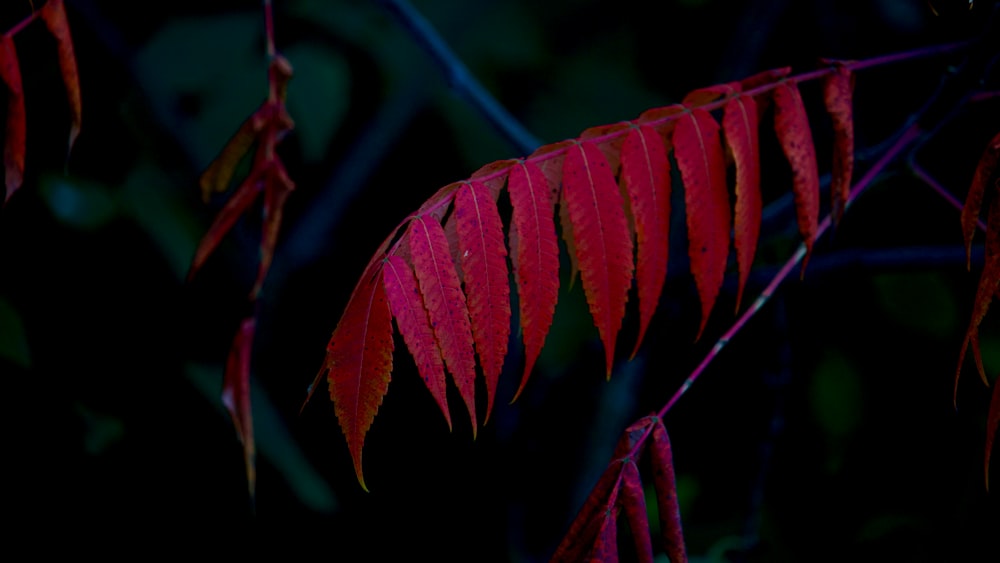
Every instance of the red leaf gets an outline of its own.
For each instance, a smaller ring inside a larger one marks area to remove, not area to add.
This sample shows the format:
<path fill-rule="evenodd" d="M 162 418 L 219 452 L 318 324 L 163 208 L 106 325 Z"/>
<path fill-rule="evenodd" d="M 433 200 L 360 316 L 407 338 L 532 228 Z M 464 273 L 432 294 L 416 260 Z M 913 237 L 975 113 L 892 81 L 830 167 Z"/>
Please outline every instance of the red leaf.
<path fill-rule="evenodd" d="M 987 184 L 996 171 L 1000 160 L 1000 131 L 985 148 L 979 161 L 961 213 L 961 222 L 967 253 L 967 268 L 971 263 L 971 247 Z"/>
<path fill-rule="evenodd" d="M 237 189 L 219 212 L 208 230 L 201 240 L 194 256 L 188 275 L 188 281 L 193 278 L 224 237 L 240 217 L 254 202 L 264 186 L 261 178 L 256 174 L 251 174 Z"/>
<path fill-rule="evenodd" d="M 617 540 L 617 519 L 619 511 L 617 501 L 618 489 L 615 489 L 603 514 L 593 547 L 588 555 L 587 560 L 596 563 L 615 563 L 619 562 Z"/>
<path fill-rule="evenodd" d="M 525 370 L 513 401 L 519 396 L 541 351 L 552 323 L 558 296 L 559 280 L 559 252 L 553 216 L 553 203 L 551 191 L 545 176 L 537 166 L 530 161 L 522 161 L 513 167 L 509 173 L 508 192 L 512 206 L 512 217 L 509 231 L 511 258 L 518 291 L 521 327 L 525 349 Z"/>
<path fill-rule="evenodd" d="M 388 389 L 392 367 L 393 346 L 391 316 L 380 269 L 383 262 L 374 259 L 366 269 L 354 290 L 327 347 L 327 354 L 322 371 L 327 369 L 331 395 L 337 417 L 349 447 L 357 477 L 363 489 L 367 491 L 362 472 L 362 450 L 365 436 L 370 427 Z"/>
<path fill-rule="evenodd" d="M 773 97 L 775 105 L 775 131 L 793 171 L 793 191 L 800 232 L 804 240 L 807 251 L 802 263 L 803 276 L 810 256 L 818 225 L 819 205 L 819 178 L 814 146 L 808 118 L 796 82 L 791 79 L 774 88 Z"/>
<path fill-rule="evenodd" d="M 825 106 L 832 119 L 834 135 L 831 192 L 832 212 L 835 223 L 839 222 L 848 201 L 853 171 L 854 157 L 854 141 L 852 100 L 854 84 L 854 73 L 840 61 L 835 66 L 835 72 L 826 77 L 823 84 Z"/>
<path fill-rule="evenodd" d="M 602 515 L 615 503 L 621 481 L 623 463 L 634 461 L 633 454 L 637 457 L 640 452 L 631 452 L 653 419 L 652 417 L 646 417 L 627 428 L 617 443 L 611 461 L 591 491 L 556 551 L 551 561 L 580 561 L 588 548 L 594 543 L 598 527 L 602 520 Z"/>
<path fill-rule="evenodd" d="M 736 310 L 739 310 L 743 292 L 751 269 L 759 236 L 762 208 L 760 185 L 759 141 L 758 136 L 758 115 L 754 98 L 746 96 L 734 96 L 726 103 L 723 119 L 723 125 L 726 141 L 733 155 L 736 171 L 735 191 L 736 197 L 734 228 L 734 242 L 739 272 L 739 282 L 736 301 Z"/>
<path fill-rule="evenodd" d="M 445 372 L 440 350 L 437 344 L 430 321 L 421 296 L 416 278 L 411 268 L 401 256 L 391 255 L 386 259 L 382 274 L 391 311 L 396 320 L 396 325 L 417 365 L 419 374 L 444 415 L 450 431 L 452 427 L 447 400 Z"/>
<path fill-rule="evenodd" d="M 450 256 L 444 230 L 440 224 L 431 217 L 419 216 L 412 220 L 407 235 L 414 270 L 437 341 L 448 369 L 469 412 L 474 437 L 478 428 L 475 407 L 475 361 L 470 321 L 466 301 Z"/>
<path fill-rule="evenodd" d="M 263 109 L 259 109 L 244 122 L 202 174 L 199 181 L 203 199 L 207 203 L 212 193 L 225 191 L 228 187 L 236 166 L 248 151 L 266 124 L 266 118 L 263 113 Z"/>
<path fill-rule="evenodd" d="M 634 461 L 630 460 L 623 464 L 622 487 L 622 495 L 621 499 L 632 534 L 638 561 L 646 563 L 652 563 L 654 559 L 649 528 L 645 496 L 638 469 Z"/>
<path fill-rule="evenodd" d="M 724 157 L 719 136 L 719 126 L 706 110 L 695 109 L 680 118 L 673 132 L 673 143 L 676 161 L 684 184 L 691 268 L 695 279 L 702 306 L 702 318 L 696 339 L 701 336 L 723 281 L 728 253 L 731 223 L 730 203 L 726 185 Z"/>
<path fill-rule="evenodd" d="M 250 497 L 254 498 L 255 486 L 255 450 L 250 393 L 250 360 L 255 329 L 255 317 L 248 317 L 242 321 L 232 343 L 226 365 L 221 399 L 231 417 L 238 436 L 243 446 L 245 467 Z"/>
<path fill-rule="evenodd" d="M 6 125 L 4 148 L 4 158 L 6 187 L 5 204 L 22 184 L 25 164 L 26 129 L 24 95 L 15 45 L 13 39 L 4 33 L 0 42 L 0 74 L 7 88 L 7 102 Z"/>
<path fill-rule="evenodd" d="M 636 277 L 640 310 L 640 328 L 636 344 L 632 354 L 633 358 L 642 342 L 651 319 L 658 305 L 667 270 L 669 243 L 670 197 L 671 192 L 670 169 L 666 148 L 662 139 L 650 125 L 644 125 L 631 128 L 624 140 L 621 151 L 622 175 L 629 196 L 637 234 L 637 254 Z"/>
<path fill-rule="evenodd" d="M 457 220 L 458 244 L 464 276 L 464 286 L 476 349 L 485 378 L 487 391 L 487 409 L 484 422 L 489 420 L 497 385 L 507 351 L 510 332 L 510 291 L 502 222 L 495 202 L 488 188 L 480 182 L 474 181 L 462 185 L 455 195 L 453 215 Z"/>
<path fill-rule="evenodd" d="M 605 347 L 607 376 L 611 376 L 616 338 L 621 325 L 632 275 L 632 244 L 623 208 L 624 202 L 606 161 L 597 146 L 588 141 L 568 148 L 563 168 L 563 189 L 576 247 L 576 252 L 588 305 Z"/>
<path fill-rule="evenodd" d="M 1000 184 L 995 189 L 989 210 L 986 237 L 985 259 L 984 268 L 981 274 L 974 303 L 972 316 L 960 352 L 958 368 L 955 376 L 954 399 L 957 403 L 958 381 L 968 348 L 971 344 L 977 368 L 984 384 L 989 385 L 983 364 L 979 346 L 978 329 L 987 312 L 993 297 L 1000 288 Z"/>
<path fill-rule="evenodd" d="M 260 245 L 260 259 L 257 278 L 251 293 L 253 300 L 258 296 L 272 261 L 283 214 L 283 207 L 289 195 L 295 186 L 279 160 L 275 160 L 267 169 L 264 189 L 265 193 L 263 209 L 263 227 Z"/>
<path fill-rule="evenodd" d="M 592 552 L 598 540 L 598 535 L 605 527 L 606 515 L 614 506 L 617 499 L 621 473 L 621 461 L 616 459 L 604 471 L 551 558 L 550 562 L 575 562 L 585 560 L 585 555 Z"/>
<path fill-rule="evenodd" d="M 63 0 L 48 0 L 40 10 L 40 14 L 50 32 L 57 42 L 59 64 L 66 91 L 71 114 L 71 125 L 68 144 L 68 152 L 72 150 L 75 141 L 81 129 L 82 113 L 82 106 L 77 66 L 72 39 Z"/>
<path fill-rule="evenodd" d="M 996 434 L 1000 425 L 1000 378 L 994 382 L 987 420 L 984 462 L 985 484 L 986 489 L 989 490 L 989 470 L 990 460 Z"/>
<path fill-rule="evenodd" d="M 650 449 L 652 468 L 661 524 L 661 531 L 665 550 L 672 563 L 686 563 L 687 557 L 684 542 L 676 490 L 676 484 L 670 442 L 665 428 L 660 420 L 656 420 L 652 432 L 653 442 Z"/>

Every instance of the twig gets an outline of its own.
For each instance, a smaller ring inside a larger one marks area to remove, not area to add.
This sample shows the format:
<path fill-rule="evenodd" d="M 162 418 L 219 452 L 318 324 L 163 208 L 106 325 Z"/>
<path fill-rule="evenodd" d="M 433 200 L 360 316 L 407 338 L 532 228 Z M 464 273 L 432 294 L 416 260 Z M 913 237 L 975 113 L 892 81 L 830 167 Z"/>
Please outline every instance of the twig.
<path fill-rule="evenodd" d="M 443 70 L 451 87 L 458 93 L 463 96 L 486 117 L 489 122 L 495 127 L 523 154 L 529 154 L 541 145 L 540 141 L 536 138 L 516 119 L 478 82 L 465 65 L 453 52 L 433 27 L 414 7 L 404 0 L 381 0 L 382 4 L 392 13 Z"/>
<path fill-rule="evenodd" d="M 704 359 L 687 378 L 671 398 L 657 414 L 661 419 L 700 376 L 722 349 L 769 300 L 777 288 L 806 255 L 806 246 L 801 242 L 798 249 L 779 271 L 754 302 L 726 332 L 718 340 Z M 896 141 L 853 187 L 848 197 L 848 206 L 909 144 L 919 137 L 920 129 L 915 125 L 910 125 Z M 815 237 L 819 239 L 832 224 L 831 215 L 827 215 L 818 226 Z"/>

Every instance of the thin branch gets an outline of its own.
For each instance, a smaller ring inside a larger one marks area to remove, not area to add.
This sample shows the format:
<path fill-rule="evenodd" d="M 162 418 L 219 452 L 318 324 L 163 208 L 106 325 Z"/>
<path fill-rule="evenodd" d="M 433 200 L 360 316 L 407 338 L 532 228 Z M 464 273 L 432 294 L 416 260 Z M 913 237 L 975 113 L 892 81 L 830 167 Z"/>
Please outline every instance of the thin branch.
<path fill-rule="evenodd" d="M 925 183 L 950 204 L 958 210 L 961 211 L 964 207 L 963 203 L 954 196 L 948 189 L 943 186 L 922 167 L 912 159 L 909 164 L 910 169 L 915 176 Z M 977 225 L 981 231 L 986 232 L 987 225 L 981 219 L 977 219 Z"/>
<path fill-rule="evenodd" d="M 704 359 L 687 378 L 671 398 L 657 414 L 661 419 L 699 377 L 725 346 L 770 299 L 778 287 L 806 255 L 806 246 L 801 242 L 798 249 L 779 271 L 750 307 L 746 310 L 727 332 L 722 335 Z M 887 151 L 852 188 L 848 200 L 848 207 L 900 153 L 906 147 L 919 137 L 920 129 L 915 125 L 910 125 Z M 816 240 L 822 236 L 832 223 L 831 215 L 827 215 L 817 228 Z"/>
<path fill-rule="evenodd" d="M 451 87 L 464 97 L 485 116 L 488 121 L 495 127 L 523 154 L 529 154 L 542 144 L 536 138 L 515 118 L 479 83 L 460 59 L 448 46 L 444 40 L 427 20 L 411 5 L 405 0 L 381 0 L 382 4 L 392 13 L 443 70 Z"/>

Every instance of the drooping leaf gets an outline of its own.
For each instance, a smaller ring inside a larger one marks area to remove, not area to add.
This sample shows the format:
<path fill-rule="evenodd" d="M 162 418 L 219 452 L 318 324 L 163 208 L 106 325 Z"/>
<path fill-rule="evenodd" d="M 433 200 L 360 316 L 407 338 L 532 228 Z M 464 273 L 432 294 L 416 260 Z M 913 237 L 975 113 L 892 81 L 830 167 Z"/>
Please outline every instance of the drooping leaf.
<path fill-rule="evenodd" d="M 199 181 L 203 199 L 207 203 L 212 194 L 225 191 L 228 187 L 238 163 L 249 150 L 266 124 L 266 120 L 260 109 L 243 122 L 237 131 L 227 142 L 220 153 L 210 164 L 202 174 Z"/>
<path fill-rule="evenodd" d="M 440 350 L 437 344 L 420 292 L 416 278 L 410 266 L 400 255 L 390 255 L 386 260 L 382 273 L 386 293 L 392 314 L 396 321 L 396 325 L 417 365 L 418 372 L 443 414 L 450 430 L 452 426 L 447 400 L 445 372 Z"/>
<path fill-rule="evenodd" d="M 331 396 L 339 423 L 347 441 L 359 483 L 367 491 L 362 472 L 362 450 L 365 436 L 370 427 L 388 389 L 392 367 L 393 340 L 392 335 L 391 313 L 381 273 L 382 262 L 373 260 L 366 269 L 354 290 L 327 347 L 327 355 L 320 373 L 327 370 Z"/>
<path fill-rule="evenodd" d="M 735 310 L 739 310 L 745 285 L 751 269 L 759 237 L 762 209 L 760 182 L 760 164 L 758 130 L 758 115 L 754 98 L 746 96 L 733 96 L 727 102 L 724 109 L 723 126 L 726 141 L 732 153 L 736 171 L 735 176 L 735 186 L 736 198 L 734 222 L 734 243 L 739 273 L 739 281 Z"/>
<path fill-rule="evenodd" d="M 473 181 L 463 185 L 455 194 L 453 217 L 457 219 L 458 243 L 464 275 L 464 287 L 476 349 L 486 382 L 487 406 L 484 422 L 489 420 L 500 375 L 507 351 L 510 332 L 510 291 L 502 222 L 495 202 L 488 188 L 480 182 Z"/>
<path fill-rule="evenodd" d="M 663 140 L 651 126 L 644 125 L 630 128 L 621 148 L 622 175 L 630 200 L 636 228 L 637 239 L 636 279 L 638 292 L 640 316 L 640 329 L 632 356 L 638 351 L 659 301 L 666 275 L 668 261 L 670 205 L 671 190 L 669 161 Z"/>
<path fill-rule="evenodd" d="M 26 130 L 24 94 L 15 45 L 11 36 L 4 34 L 0 40 L 0 74 L 7 89 L 7 106 L 4 148 L 5 179 L 6 193 L 4 202 L 5 204 L 22 184 L 25 164 Z"/>
<path fill-rule="evenodd" d="M 813 244 L 818 226 L 819 204 L 819 176 L 811 130 L 806 111 L 797 84 L 794 80 L 787 80 L 773 89 L 773 99 L 775 106 L 775 132 L 793 172 L 793 191 L 800 232 L 806 246 L 806 255 L 802 262 L 802 271 L 803 275 L 811 254 Z"/>
<path fill-rule="evenodd" d="M 638 469 L 634 461 L 630 460 L 623 464 L 621 503 L 626 514 L 628 520 L 636 550 L 637 560 L 644 563 L 652 563 L 654 559 L 650 534 L 645 496 Z"/>
<path fill-rule="evenodd" d="M 612 492 L 605 510 L 600 521 L 600 526 L 597 532 L 594 544 L 586 560 L 595 563 L 615 563 L 619 562 L 617 539 L 617 522 L 619 510 L 618 499 L 618 487 Z"/>
<path fill-rule="evenodd" d="M 226 365 L 221 399 L 231 417 L 238 436 L 243 446 L 245 467 L 249 493 L 252 500 L 255 495 L 255 459 L 256 451 L 253 431 L 250 392 L 250 362 L 255 326 L 255 318 L 251 316 L 242 321 L 232 343 Z"/>
<path fill-rule="evenodd" d="M 513 166 L 509 174 L 508 191 L 512 207 L 512 217 L 509 230 L 511 257 L 519 299 L 520 321 L 525 350 L 525 370 L 514 400 L 519 396 L 541 351 L 552 323 L 558 295 L 559 281 L 559 252 L 553 216 L 553 201 L 550 187 L 542 171 L 530 161 L 523 161 Z"/>
<path fill-rule="evenodd" d="M 63 0 L 48 0 L 40 11 L 40 15 L 49 31 L 56 40 L 60 70 L 65 87 L 71 116 L 71 125 L 68 144 L 68 155 L 72 149 L 81 129 L 82 117 L 82 105 L 77 66 L 73 43 Z"/>
<path fill-rule="evenodd" d="M 589 142 L 583 142 L 568 148 L 563 168 L 563 187 L 568 215 L 570 219 L 582 281 L 590 310 L 605 347 L 607 378 L 611 376 L 616 338 L 621 325 L 633 270 L 632 245 L 623 208 L 624 202 L 606 161 L 597 146 Z"/>
<path fill-rule="evenodd" d="M 199 243 L 192 261 L 187 278 L 191 280 L 218 246 L 224 237 L 238 220 L 254 202 L 263 189 L 264 185 L 261 177 L 256 174 L 250 174 L 241 184 L 226 202 Z"/>
<path fill-rule="evenodd" d="M 961 214 L 961 222 L 967 254 L 967 268 L 971 266 L 971 247 L 982 205 L 984 195 L 989 181 L 995 174 L 1000 163 L 1000 131 L 996 136 L 988 143 L 977 165 Z"/>
<path fill-rule="evenodd" d="M 985 317 L 994 296 L 1000 288 L 1000 186 L 996 186 L 989 209 L 986 235 L 984 267 L 979 280 L 971 318 L 963 342 L 959 356 L 959 361 L 955 376 L 954 395 L 953 399 L 957 404 L 958 381 L 968 348 L 971 346 L 975 362 L 981 378 L 985 385 L 989 385 L 984 368 L 979 345 L 979 327 Z"/>
<path fill-rule="evenodd" d="M 412 220 L 407 232 L 407 239 L 415 273 L 442 357 L 468 410 L 475 437 L 477 429 L 477 420 L 475 406 L 475 361 L 472 332 L 467 305 L 449 251 L 443 227 L 433 217 L 419 216 Z"/>
<path fill-rule="evenodd" d="M 250 296 L 255 299 L 259 294 L 272 261 L 283 214 L 283 207 L 295 184 L 287 174 L 283 165 L 279 160 L 275 160 L 267 170 L 264 188 L 263 225 L 260 244 L 258 274 Z"/>
<path fill-rule="evenodd" d="M 838 224 L 847 203 L 852 179 L 854 158 L 853 104 L 854 72 L 841 62 L 835 62 L 835 72 L 827 76 L 823 82 L 824 102 L 832 121 L 834 135 L 831 189 L 831 206 L 834 222 Z"/>
<path fill-rule="evenodd" d="M 1000 378 L 994 382 L 987 419 L 984 461 L 985 485 L 986 489 L 989 490 L 989 470 L 991 455 L 993 448 L 996 434 L 1000 428 Z"/>
<path fill-rule="evenodd" d="M 676 489 L 676 481 L 672 459 L 672 453 L 669 438 L 661 420 L 657 419 L 654 424 L 652 434 L 653 442 L 649 449 L 659 512 L 661 524 L 661 533 L 665 551 L 670 559 L 671 563 L 686 563 L 687 559 Z"/>
<path fill-rule="evenodd" d="M 673 144 L 675 156 L 684 186 L 691 268 L 693 273 L 701 302 L 702 316 L 697 338 L 701 336 L 713 307 L 724 277 L 729 245 L 731 218 L 729 199 L 726 185 L 724 160 L 719 133 L 719 126 L 711 115 L 704 110 L 696 108 L 680 118 L 673 132 Z"/>
<path fill-rule="evenodd" d="M 594 542 L 604 513 L 615 501 L 621 481 L 622 464 L 634 459 L 633 451 L 652 420 L 652 417 L 645 417 L 628 427 L 617 443 L 611 461 L 594 486 L 557 549 L 551 561 L 579 561 L 584 559 L 584 555 Z M 636 459 L 640 452 L 634 452 Z"/>

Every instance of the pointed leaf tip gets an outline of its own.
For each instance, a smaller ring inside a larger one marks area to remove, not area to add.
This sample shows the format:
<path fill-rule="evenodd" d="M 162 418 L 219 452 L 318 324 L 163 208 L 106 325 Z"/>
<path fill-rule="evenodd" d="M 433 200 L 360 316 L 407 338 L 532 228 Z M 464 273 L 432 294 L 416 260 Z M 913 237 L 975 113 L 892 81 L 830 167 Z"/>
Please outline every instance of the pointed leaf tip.
<path fill-rule="evenodd" d="M 392 367 L 393 342 L 390 310 L 380 270 L 382 263 L 374 260 L 365 271 L 354 290 L 327 347 L 327 353 L 324 365 L 328 373 L 329 389 L 339 423 L 347 441 L 358 480 L 363 489 L 367 491 L 362 472 L 362 450 L 365 437 L 388 389 Z"/>
<path fill-rule="evenodd" d="M 255 318 L 251 316 L 243 320 L 233 340 L 225 368 L 223 388 L 221 398 L 232 419 L 238 438 L 243 446 L 245 467 L 249 494 L 252 500 L 255 495 L 255 456 L 256 452 L 252 420 L 252 412 L 250 394 L 250 363 L 255 326 Z"/>
<path fill-rule="evenodd" d="M 775 132 L 793 172 L 793 192 L 800 231 L 806 247 L 806 253 L 801 270 L 803 276 L 809 259 L 818 227 L 819 203 L 819 177 L 814 145 L 808 117 L 796 81 L 788 80 L 777 86 L 773 91 L 773 98 L 775 106 Z"/>
<path fill-rule="evenodd" d="M 509 229 L 510 256 L 518 293 L 520 321 L 525 353 L 525 367 L 521 382 L 511 402 L 521 394 L 542 349 L 553 320 L 559 290 L 559 250 L 553 214 L 554 201 L 549 183 L 543 171 L 530 161 L 522 161 L 510 169 L 508 185 L 508 193 L 512 207 L 512 217 Z"/>
<path fill-rule="evenodd" d="M 473 181 L 463 185 L 455 194 L 453 214 L 457 223 L 458 247 L 464 279 L 464 287 L 476 350 L 486 383 L 487 407 L 484 422 L 489 420 L 500 375 L 506 354 L 510 332 L 510 291 L 502 222 L 493 195 L 484 183 Z"/>
<path fill-rule="evenodd" d="M 383 270 L 383 276 L 390 307 L 400 333 L 416 364 L 421 378 L 441 410 L 450 432 L 452 425 L 447 399 L 446 380 L 443 361 L 427 311 L 424 306 L 416 278 L 411 267 L 401 256 L 391 255 L 386 260 Z"/>
<path fill-rule="evenodd" d="M 666 275 L 668 261 L 671 184 L 670 179 L 670 169 L 665 142 L 651 125 L 642 125 L 630 129 L 624 140 L 621 151 L 622 175 L 629 197 L 636 228 L 637 244 L 636 277 L 640 314 L 640 324 L 639 333 L 631 357 L 635 356 L 644 338 L 653 315 L 658 305 Z"/>
<path fill-rule="evenodd" d="M 736 96 L 730 99 L 725 106 L 723 121 L 723 127 L 726 141 L 732 153 L 736 171 L 736 200 L 734 224 L 734 245 L 736 250 L 739 279 L 735 310 L 739 311 L 745 286 L 751 270 L 759 236 L 762 211 L 762 199 L 760 187 L 759 137 L 758 114 L 753 97 Z"/>
<path fill-rule="evenodd" d="M 831 188 L 831 205 L 834 223 L 838 224 L 848 201 L 853 172 L 854 156 L 854 137 L 852 100 L 854 85 L 854 74 L 843 62 L 836 62 L 834 72 L 826 77 L 823 84 L 824 102 L 828 113 L 832 120 L 834 135 Z"/>
<path fill-rule="evenodd" d="M 57 43 L 59 65 L 65 88 L 71 116 L 71 125 L 69 135 L 67 155 L 71 152 L 81 129 L 82 117 L 82 105 L 77 65 L 72 38 L 63 0 L 48 0 L 40 10 L 40 14 L 45 24 Z"/>
<path fill-rule="evenodd" d="M 707 111 L 696 108 L 680 118 L 673 132 L 673 144 L 675 156 L 684 186 L 689 246 L 689 257 L 702 307 L 701 320 L 696 339 L 701 337 L 723 281 L 728 254 L 731 223 L 729 196 L 726 184 L 724 159 L 719 132 L 719 125 Z"/>
<path fill-rule="evenodd" d="M 445 364 L 452 377 L 467 408 L 471 421 L 474 438 L 477 432 L 477 420 L 475 406 L 475 361 L 471 323 L 465 297 L 452 259 L 443 227 L 435 218 L 422 215 L 413 219 L 407 231 L 407 239 L 413 267 L 429 318 Z"/>
<path fill-rule="evenodd" d="M 605 348 L 607 375 L 612 371 L 616 339 L 621 325 L 633 272 L 632 243 L 624 211 L 624 201 L 606 160 L 598 147 L 590 141 L 572 145 L 567 151 L 563 166 L 563 189 L 567 212 L 576 246 L 576 253 L 587 302 Z"/>
<path fill-rule="evenodd" d="M 7 106 L 4 148 L 5 182 L 5 204 L 20 187 L 23 181 L 25 162 L 26 130 L 26 119 L 24 95 L 20 70 L 14 40 L 5 33 L 0 39 L 0 75 L 7 88 Z"/>

